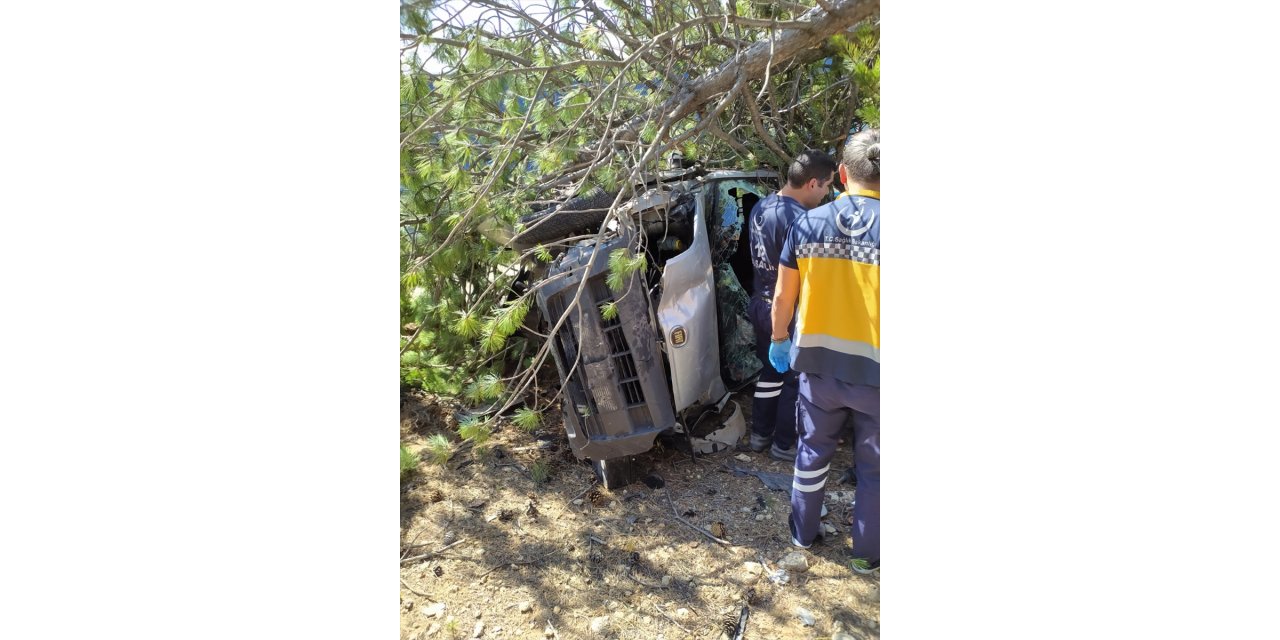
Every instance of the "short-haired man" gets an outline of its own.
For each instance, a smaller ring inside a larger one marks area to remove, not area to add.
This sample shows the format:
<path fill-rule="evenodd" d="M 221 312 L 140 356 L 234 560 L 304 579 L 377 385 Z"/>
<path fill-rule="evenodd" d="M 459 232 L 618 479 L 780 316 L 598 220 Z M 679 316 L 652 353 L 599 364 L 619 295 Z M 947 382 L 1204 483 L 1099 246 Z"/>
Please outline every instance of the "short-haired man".
<path fill-rule="evenodd" d="M 757 356 L 764 365 L 755 386 L 749 447 L 756 452 L 762 452 L 768 447 L 771 458 L 786 461 L 795 460 L 797 439 L 795 405 L 797 394 L 797 378 L 795 373 L 780 373 L 767 364 L 772 325 L 771 312 L 774 285 L 777 280 L 777 267 L 782 244 L 795 217 L 820 204 L 830 190 L 837 164 L 833 158 L 821 151 L 805 150 L 788 167 L 787 182 L 781 190 L 758 202 L 750 214 L 750 245 L 754 270 L 753 294 L 748 309 L 757 336 Z"/>
<path fill-rule="evenodd" d="M 843 423 L 851 413 L 854 421 L 854 458 L 856 483 L 853 511 L 852 551 L 857 571 L 864 572 L 879 568 L 879 374 L 880 150 L 878 130 L 870 129 L 856 133 L 845 146 L 839 170 L 849 196 L 802 214 L 793 222 L 782 250 L 774 303 L 770 362 L 778 371 L 799 370 L 799 399 L 797 409 L 800 432 L 798 454 L 795 460 L 789 523 L 793 545 L 807 548 L 818 536 L 825 484 Z M 795 313 L 794 332 L 788 329 Z"/>

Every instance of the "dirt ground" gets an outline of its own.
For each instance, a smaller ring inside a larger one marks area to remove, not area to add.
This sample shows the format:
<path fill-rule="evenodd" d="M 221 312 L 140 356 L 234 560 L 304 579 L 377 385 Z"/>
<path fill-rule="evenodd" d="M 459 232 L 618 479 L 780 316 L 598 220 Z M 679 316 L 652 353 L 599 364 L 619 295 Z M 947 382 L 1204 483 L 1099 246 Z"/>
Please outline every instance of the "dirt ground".
<path fill-rule="evenodd" d="M 791 466 L 760 454 L 731 451 L 695 458 L 661 447 L 638 458 L 664 485 L 658 489 L 640 481 L 613 493 L 595 485 L 592 467 L 574 459 L 558 420 L 531 434 L 505 423 L 490 440 L 491 451 L 479 458 L 466 448 L 444 465 L 434 465 L 424 451 L 418 470 L 401 483 L 401 639 L 468 638 L 618 638 L 652 640 L 715 639 L 737 626 L 744 604 L 749 611 L 743 639 L 833 638 L 879 639 L 879 575 L 861 576 L 848 567 L 850 486 L 836 483 L 851 461 L 849 446 L 840 447 L 827 488 L 828 523 L 837 531 L 827 542 L 802 551 L 790 546 L 786 523 L 789 494 L 770 490 L 754 476 L 735 476 L 728 465 L 789 474 Z M 413 452 L 423 449 L 429 436 L 443 432 L 457 445 L 455 408 L 434 398 L 406 395 L 402 411 L 402 438 Z M 809 567 L 787 571 L 785 584 L 770 579 L 783 557 L 796 551 Z M 528 471 L 538 459 L 550 463 L 550 480 L 536 485 Z M 730 542 L 726 547 L 681 522 L 675 515 Z M 749 416 L 751 394 L 742 392 L 734 398 Z"/>

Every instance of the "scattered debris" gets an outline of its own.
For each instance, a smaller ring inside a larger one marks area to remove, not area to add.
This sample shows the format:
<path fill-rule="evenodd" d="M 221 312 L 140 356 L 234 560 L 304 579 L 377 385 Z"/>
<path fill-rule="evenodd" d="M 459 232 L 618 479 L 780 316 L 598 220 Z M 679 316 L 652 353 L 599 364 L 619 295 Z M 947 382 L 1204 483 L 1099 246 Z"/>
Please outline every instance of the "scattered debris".
<path fill-rule="evenodd" d="M 472 638 L 480 638 L 484 630 L 484 623 L 482 619 L 476 623 L 472 636 Z"/>
<path fill-rule="evenodd" d="M 440 616 L 445 610 L 446 606 L 444 603 L 435 603 L 421 610 L 422 613 L 425 617 L 432 618 Z"/>
<path fill-rule="evenodd" d="M 737 476 L 744 476 L 749 475 L 758 478 L 769 489 L 773 491 L 790 492 L 793 479 L 792 474 L 786 473 L 775 473 L 742 468 L 729 464 L 727 467 Z"/>
<path fill-rule="evenodd" d="M 740 640 L 745 629 L 747 620 L 749 616 L 749 607 L 743 604 L 738 612 L 728 612 L 722 618 L 721 622 L 722 636 L 731 640 Z"/>
<path fill-rule="evenodd" d="M 814 615 L 809 611 L 802 607 L 797 607 L 795 611 L 797 616 L 805 626 L 814 626 L 816 622 Z"/>
<path fill-rule="evenodd" d="M 528 613 L 532 611 L 532 607 L 531 603 L 527 601 L 522 601 L 519 606 L 519 611 L 522 613 Z"/>
<path fill-rule="evenodd" d="M 606 615 L 592 618 L 589 627 L 592 633 L 599 635 L 602 635 L 607 629 L 609 622 L 609 616 Z"/>
<path fill-rule="evenodd" d="M 783 569 L 773 570 L 768 576 L 768 578 L 773 584 L 782 585 L 789 583 L 790 579 L 790 575 Z"/>

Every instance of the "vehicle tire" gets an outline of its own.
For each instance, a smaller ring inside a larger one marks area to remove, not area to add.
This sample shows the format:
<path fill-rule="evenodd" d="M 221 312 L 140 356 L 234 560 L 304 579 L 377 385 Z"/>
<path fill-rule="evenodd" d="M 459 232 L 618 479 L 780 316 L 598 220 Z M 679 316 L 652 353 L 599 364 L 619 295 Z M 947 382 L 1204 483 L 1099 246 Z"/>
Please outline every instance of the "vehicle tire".
<path fill-rule="evenodd" d="M 618 192 L 607 192 L 597 189 L 590 194 L 570 199 L 561 205 L 521 217 L 520 222 L 526 230 L 512 238 L 511 245 L 520 250 L 526 250 L 538 245 L 562 239 L 584 231 L 595 231 L 603 221 Z"/>
<path fill-rule="evenodd" d="M 634 481 L 634 471 L 635 463 L 630 455 L 617 458 L 602 460 L 592 460 L 592 466 L 597 476 L 606 489 L 612 490 L 624 487 Z"/>

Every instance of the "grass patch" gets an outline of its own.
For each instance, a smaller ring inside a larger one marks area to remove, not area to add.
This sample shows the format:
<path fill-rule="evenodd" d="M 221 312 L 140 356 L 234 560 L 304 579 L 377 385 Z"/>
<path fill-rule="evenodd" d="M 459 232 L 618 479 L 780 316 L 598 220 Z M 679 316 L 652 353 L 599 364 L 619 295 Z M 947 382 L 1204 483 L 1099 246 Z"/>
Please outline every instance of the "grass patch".
<path fill-rule="evenodd" d="M 532 465 L 530 469 L 531 476 L 534 482 L 539 484 L 548 482 L 550 478 L 550 466 L 545 460 L 537 460 Z"/>
<path fill-rule="evenodd" d="M 403 480 L 407 475 L 412 473 L 417 467 L 420 461 L 419 457 L 408 449 L 402 442 L 400 445 L 400 475 Z"/>
<path fill-rule="evenodd" d="M 453 451 L 453 446 L 447 437 L 442 434 L 436 434 L 427 439 L 427 449 L 429 458 L 433 464 L 440 465 L 444 465 L 452 455 Z"/>

